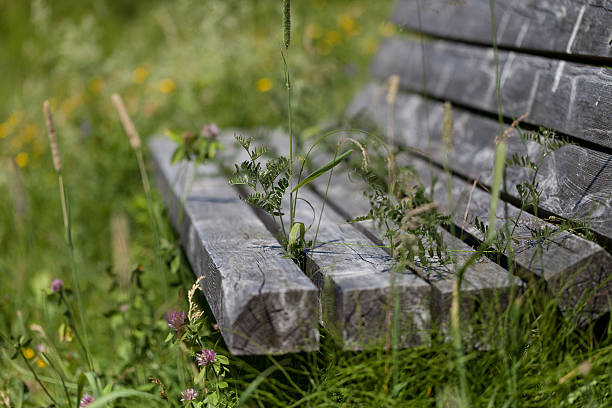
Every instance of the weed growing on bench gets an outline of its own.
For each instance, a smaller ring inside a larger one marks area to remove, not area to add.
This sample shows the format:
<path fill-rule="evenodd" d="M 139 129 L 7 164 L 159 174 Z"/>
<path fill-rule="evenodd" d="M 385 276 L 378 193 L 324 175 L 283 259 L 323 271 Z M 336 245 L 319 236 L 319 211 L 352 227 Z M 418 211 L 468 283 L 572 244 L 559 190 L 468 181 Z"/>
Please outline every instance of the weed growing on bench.
<path fill-rule="evenodd" d="M 350 155 L 352 150 L 347 151 L 339 155 L 337 150 L 334 158 L 326 164 L 315 170 L 305 178 L 294 185 L 294 145 L 292 115 L 292 93 L 291 78 L 289 68 L 289 53 L 291 29 L 291 9 L 289 0 L 283 0 L 283 49 L 281 49 L 287 93 L 287 117 L 289 133 L 289 155 L 288 159 L 282 156 L 273 158 L 266 162 L 265 171 L 259 159 L 270 150 L 263 145 L 250 150 L 252 139 L 236 135 L 236 140 L 249 156 L 249 160 L 235 165 L 235 172 L 228 182 L 232 185 L 247 185 L 255 191 L 247 195 L 244 200 L 268 213 L 273 219 L 277 229 L 281 234 L 281 242 L 287 255 L 298 263 L 303 263 L 305 249 L 310 245 L 313 249 L 316 244 L 316 239 L 307 241 L 305 235 L 313 225 L 314 221 L 306 227 L 305 222 L 295 220 L 295 211 L 298 200 L 304 201 L 313 211 L 313 220 L 316 219 L 316 210 L 308 201 L 298 197 L 299 190 L 319 177 L 330 171 Z M 289 222 L 287 228 L 283 219 L 283 199 L 286 193 L 289 188 Z M 307 153 L 304 163 L 309 158 Z"/>
<path fill-rule="evenodd" d="M 364 192 L 368 198 L 371 207 L 368 214 L 351 220 L 355 222 L 372 220 L 381 228 L 383 237 L 389 243 L 390 253 L 398 262 L 397 267 L 399 271 L 407 268 L 432 270 L 433 262 L 438 266 L 450 262 L 442 237 L 439 232 L 438 228 L 448 224 L 450 218 L 436 211 L 435 205 L 427 195 L 423 186 L 410 169 L 400 169 L 395 161 L 392 161 L 393 173 L 399 175 L 387 181 L 373 171 L 369 171 L 363 175 L 368 185 L 368 190 Z"/>

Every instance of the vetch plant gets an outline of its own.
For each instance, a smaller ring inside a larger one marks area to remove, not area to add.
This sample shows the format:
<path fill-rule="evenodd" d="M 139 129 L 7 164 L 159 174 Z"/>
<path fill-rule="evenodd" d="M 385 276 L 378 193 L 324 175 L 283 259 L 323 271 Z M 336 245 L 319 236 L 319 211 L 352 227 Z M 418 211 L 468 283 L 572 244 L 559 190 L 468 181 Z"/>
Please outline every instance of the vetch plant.
<path fill-rule="evenodd" d="M 260 160 L 263 155 L 268 152 L 268 148 L 261 146 L 251 149 L 252 138 L 238 135 L 234 138 L 247 153 L 250 159 L 235 165 L 235 172 L 228 182 L 233 185 L 247 185 L 254 191 L 246 196 L 244 200 L 268 213 L 272 217 L 277 229 L 281 234 L 282 245 L 288 256 L 297 261 L 303 257 L 305 248 L 310 245 L 314 246 L 316 239 L 307 242 L 305 236 L 313 224 L 306 227 L 306 223 L 295 220 L 295 211 L 298 200 L 302 200 L 316 213 L 314 208 L 309 202 L 298 197 L 299 190 L 319 177 L 330 171 L 350 155 L 352 150 L 346 151 L 339 155 L 337 150 L 333 159 L 294 185 L 294 147 L 292 117 L 292 95 L 291 78 L 289 68 L 289 52 L 291 33 L 290 0 L 283 0 L 283 48 L 281 49 L 287 93 L 287 113 L 289 137 L 289 157 L 275 157 L 267 161 L 264 169 Z M 284 221 L 283 198 L 289 188 L 289 220 L 287 228 Z M 316 144 L 331 132 L 319 139 Z M 304 159 L 304 164 L 308 157 L 309 152 Z"/>

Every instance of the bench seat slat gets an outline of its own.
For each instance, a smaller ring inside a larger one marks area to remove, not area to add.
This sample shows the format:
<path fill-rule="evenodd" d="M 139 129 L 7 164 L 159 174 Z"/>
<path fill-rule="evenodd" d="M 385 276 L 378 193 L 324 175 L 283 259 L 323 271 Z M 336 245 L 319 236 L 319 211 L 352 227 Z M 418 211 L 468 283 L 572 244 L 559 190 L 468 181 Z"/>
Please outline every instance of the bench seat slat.
<path fill-rule="evenodd" d="M 529 282 L 534 274 L 545 280 L 550 291 L 558 297 L 559 307 L 565 314 L 574 315 L 580 323 L 589 321 L 601 315 L 609 310 L 609 301 L 612 296 L 612 257 L 602 248 L 596 244 L 565 231 L 561 231 L 552 225 L 523 211 L 516 225 L 511 221 L 509 228 L 513 233 L 512 238 L 515 261 L 519 268 L 517 273 Z M 451 186 L 453 201 L 449 205 L 445 173 L 437 168 L 430 168 L 428 161 L 417 158 L 408 158 L 404 156 L 400 161 L 413 167 L 426 185 L 430 184 L 430 174 L 437 178 L 434 193 L 435 200 L 452 216 L 456 225 L 463 226 L 465 231 L 480 241 L 484 239 L 483 233 L 468 222 L 476 217 L 488 225 L 490 194 L 478 188 L 474 189 L 470 196 L 472 185 L 455 176 L 451 177 Z M 503 230 L 505 222 L 505 204 L 501 202 L 497 209 L 496 226 L 499 230 Z M 547 227 L 554 231 L 548 239 L 542 240 L 532 235 L 533 231 L 542 230 Z M 514 221 L 519 214 L 519 209 L 507 203 L 508 217 Z M 463 222 L 467 207 L 467 222 Z M 577 306 L 584 307 L 578 311 Z"/>
<path fill-rule="evenodd" d="M 476 263 L 465 271 L 461 288 L 463 300 L 461 310 L 462 317 L 467 321 L 474 321 L 475 313 L 480 306 L 486 305 L 485 313 L 490 312 L 489 318 L 494 318 L 507 307 L 512 285 L 517 296 L 522 290 L 522 284 L 519 279 L 511 278 L 508 272 L 488 259 L 483 257 Z M 453 236 L 445 230 L 440 228 L 438 232 L 442 235 L 444 243 L 452 251 L 455 267 L 451 264 L 442 264 L 439 260 L 429 259 L 432 266 L 428 267 L 415 263 L 416 272 L 430 283 L 432 287 L 431 301 L 430 305 L 432 317 L 442 329 L 447 329 L 450 316 L 450 309 L 452 297 L 453 283 L 456 276 L 454 268 L 462 266 L 470 257 L 474 250 L 461 240 Z M 328 191 L 328 198 L 331 204 L 343 210 L 347 218 L 353 218 L 366 214 L 370 206 L 364 201 L 365 206 L 356 203 L 364 200 L 359 200 L 360 193 L 366 187 L 362 183 L 350 182 L 346 179 L 347 173 L 337 174 Z M 388 241 L 380 236 L 382 232 L 372 221 L 359 223 L 360 227 L 366 229 L 370 234 L 378 237 L 382 244 L 388 245 Z M 326 187 L 319 182 L 316 187 L 318 193 L 323 195 Z"/>
<path fill-rule="evenodd" d="M 500 47 L 518 48 L 532 51 L 600 58 L 612 62 L 612 48 L 609 43 L 612 38 L 612 17 L 609 0 L 557 0 L 550 2 L 541 2 L 537 0 L 506 0 L 495 2 L 495 13 L 497 25 L 497 40 Z M 399 0 L 392 18 L 395 23 L 402 27 L 436 36 L 492 45 L 490 6 L 488 0 L 464 0 L 459 2 L 446 0 L 429 0 L 421 1 L 421 24 L 419 29 L 418 6 L 419 1 L 411 0 Z"/>
<path fill-rule="evenodd" d="M 484 257 L 476 264 L 466 270 L 462 284 L 463 304 L 461 310 L 464 318 L 471 321 L 478 304 L 487 304 L 496 308 L 489 308 L 488 312 L 500 312 L 507 306 L 512 284 L 518 294 L 521 288 L 521 283 L 519 279 L 509 277 L 508 272 Z M 328 205 L 334 208 L 343 219 L 353 218 L 366 214 L 371 206 L 363 193 L 367 189 L 364 182 L 349 178 L 345 164 L 335 168 L 335 172 L 328 190 Z M 431 286 L 429 301 L 430 312 L 435 325 L 447 329 L 452 293 L 452 288 L 455 275 L 451 265 L 444 265 L 438 261 L 429 259 L 433 266 L 429 269 L 422 267 L 415 271 L 417 275 L 428 281 Z M 456 265 L 460 266 L 471 256 L 472 248 L 444 230 L 440 230 L 444 240 L 455 252 Z M 370 221 L 353 224 L 375 242 L 384 245 L 389 244 L 381 236 L 381 231 Z M 284 153 L 287 149 L 286 136 L 279 132 L 269 133 L 267 139 L 276 150 Z M 313 167 L 319 167 L 331 159 L 331 155 L 322 153 L 320 148 L 314 150 L 311 157 Z M 311 185 L 320 198 L 326 192 L 328 175 L 315 180 Z M 313 196 L 308 191 L 308 198 Z M 307 192 L 305 188 L 299 191 Z"/>
<path fill-rule="evenodd" d="M 607 148 L 612 148 L 612 69 L 596 67 L 511 52 L 499 51 L 499 59 L 503 114 L 509 118 L 517 118 L 527 113 L 524 122 L 532 125 L 549 127 L 561 132 Z M 444 100 L 497 114 L 497 100 L 494 55 L 492 49 L 443 41 L 427 41 L 425 45 L 425 58 L 428 94 Z M 377 56 L 373 66 L 373 72 L 376 77 L 383 79 L 393 74 L 399 75 L 401 86 L 410 91 L 422 92 L 424 88 L 420 41 L 395 37 L 386 40 Z"/>
<path fill-rule="evenodd" d="M 598 245 L 575 235 L 567 233 L 559 234 L 546 246 L 542 256 L 534 257 L 537 247 L 531 237 L 530 228 L 551 225 L 527 213 L 523 213 L 516 231 L 516 260 L 522 269 L 543 277 L 553 289 L 562 290 L 558 282 L 565 282 L 569 273 L 580 273 L 574 282 L 587 283 L 588 278 L 600 283 L 610 279 L 612 264 L 610 255 Z M 458 113 L 456 108 L 453 112 L 453 145 L 448 162 L 452 170 L 474 179 L 482 172 L 480 179 L 483 185 L 490 183 L 494 146 L 494 136 L 499 132 L 497 122 L 491 121 L 495 126 L 489 129 L 491 136 L 481 136 L 481 139 L 475 138 L 479 117 L 467 112 Z M 426 151 L 428 143 L 423 99 L 419 96 L 399 94 L 395 102 L 394 127 L 397 131 L 395 139 L 403 145 Z M 380 127 L 385 127 L 388 120 L 387 106 L 377 102 L 381 87 L 371 84 L 354 102 L 348 114 L 354 118 L 359 115 L 367 117 Z M 430 101 L 430 130 L 432 159 L 439 164 L 443 164 L 442 119 L 442 105 Z M 462 222 L 472 186 L 453 176 L 453 198 L 456 202 L 455 224 L 463 227 L 479 240 L 483 239 L 476 229 Z M 429 184 L 430 171 L 434 172 L 440 179 L 435 199 L 442 204 L 447 201 L 445 175 L 435 166 L 430 170 L 426 161 L 414 159 L 410 163 L 416 167 L 425 185 Z M 488 220 L 490 195 L 477 187 L 473 192 L 468 213 L 470 218 L 477 217 L 486 224 Z M 587 314 L 597 315 L 608 308 L 607 300 L 603 300 L 610 290 L 604 288 L 602 296 Z M 523 169 L 508 168 L 507 175 L 509 182 L 526 177 Z M 570 309 L 574 304 L 581 289 L 568 288 L 571 292 L 562 307 Z M 509 151 L 520 151 L 522 145 L 516 147 L 517 137 L 508 139 Z M 518 209 L 509 204 L 510 216 L 516 216 Z M 503 225 L 503 205 L 500 205 L 499 222 Z M 544 178 L 548 177 L 545 166 L 541 171 Z M 486 145 L 479 144 L 477 140 L 488 140 Z"/>
<path fill-rule="evenodd" d="M 195 172 L 192 164 L 184 162 L 170 166 L 170 160 L 175 144 L 166 138 L 154 138 L 150 143 L 156 178 L 170 211 L 170 217 L 179 235 L 196 276 L 204 276 L 201 285 L 230 352 L 234 354 L 275 354 L 318 349 L 318 290 L 293 262 L 284 258 L 278 242 L 246 204 L 240 200 L 236 191 L 228 185 L 227 180 L 213 165 L 199 166 Z"/>
<path fill-rule="evenodd" d="M 307 265 L 307 270 L 312 280 L 319 289 L 323 323 L 345 349 L 356 350 L 384 345 L 388 334 L 388 317 L 392 310 L 393 290 L 400 298 L 399 318 L 400 330 L 399 344 L 406 348 L 429 342 L 431 319 L 428 303 L 430 288 L 428 283 L 413 273 L 401 273 L 392 278 L 393 261 L 387 253 L 369 238 L 350 224 L 330 206 L 326 205 L 317 238 L 316 246 L 312 252 L 312 260 Z M 307 188 L 301 188 L 295 218 L 307 226 L 313 221 L 313 211 L 301 200 L 306 200 L 316 209 L 317 222 L 323 202 L 319 196 Z M 288 148 L 288 137 L 284 133 L 259 130 L 247 133 L 257 139 L 256 143 L 269 147 L 280 147 L 283 154 Z M 236 148 L 229 148 L 238 154 L 231 163 L 247 159 L 245 152 Z M 306 234 L 307 241 L 314 239 L 317 223 Z M 283 202 L 284 210 L 289 208 L 288 199 Z M 286 223 L 289 215 L 284 214 Z M 237 132 L 246 136 L 247 132 Z"/>
<path fill-rule="evenodd" d="M 606 239 L 612 239 L 612 155 L 573 145 L 566 145 L 546 158 L 537 177 L 543 191 L 540 201 L 540 207 L 547 212 L 579 222 L 588 223 L 590 229 Z M 449 158 L 449 164 L 453 171 L 469 179 L 478 179 L 480 183 L 490 186 L 495 145 L 495 138 L 499 133 L 499 125 L 497 121 L 477 115 L 454 106 L 452 111 L 453 121 L 452 146 Z M 431 140 L 430 146 L 432 159 L 441 164 L 445 153 L 442 138 L 443 116 L 443 104 L 432 100 L 428 101 L 429 119 L 428 124 L 424 99 L 418 95 L 399 93 L 395 102 L 393 116 L 395 133 L 395 139 L 408 146 L 428 151 L 428 127 Z M 355 99 L 347 114 L 354 118 L 360 115 L 372 121 L 382 129 L 388 128 L 389 108 L 385 101 L 384 90 L 378 85 L 370 84 Z M 524 145 L 516 134 L 508 138 L 508 156 L 514 153 L 527 154 L 537 161 L 540 146 L 531 142 Z M 524 168 L 508 167 L 507 172 L 508 193 L 518 201 L 517 185 L 531 175 L 531 171 Z"/>

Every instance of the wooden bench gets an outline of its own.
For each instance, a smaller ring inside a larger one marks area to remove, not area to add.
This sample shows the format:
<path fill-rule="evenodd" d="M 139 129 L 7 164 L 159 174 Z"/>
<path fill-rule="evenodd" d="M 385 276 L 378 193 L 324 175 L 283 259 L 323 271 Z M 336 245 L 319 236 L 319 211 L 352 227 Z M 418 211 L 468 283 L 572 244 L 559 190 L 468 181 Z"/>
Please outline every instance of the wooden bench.
<path fill-rule="evenodd" d="M 244 192 L 227 185 L 227 168 L 210 165 L 195 167 L 184 162 L 171 167 L 172 142 L 157 138 L 150 142 L 157 179 L 194 272 L 203 278 L 201 285 L 232 354 L 281 353 L 318 348 L 320 321 L 346 349 L 362 349 L 387 343 L 394 296 L 399 300 L 400 345 L 406 347 L 427 343 L 432 329 L 447 330 L 454 273 L 446 264 L 427 268 L 420 266 L 397 273 L 378 230 L 372 223 L 346 223 L 347 219 L 363 215 L 370 207 L 362 192 L 364 184 L 346 179 L 353 169 L 339 166 L 329 192 L 317 244 L 305 271 L 283 256 L 272 221 L 238 199 Z M 490 319 L 507 304 L 511 292 L 520 293 L 525 284 L 534 284 L 557 297 L 560 310 L 566 317 L 585 323 L 609 311 L 612 291 L 612 258 L 608 250 L 612 237 L 612 71 L 598 66 L 611 62 L 612 13 L 596 1 L 590 6 L 574 0 L 563 0 L 548 9 L 538 8 L 533 1 L 496 2 L 502 113 L 506 127 L 526 113 L 521 125 L 530 131 L 540 125 L 550 127 L 573 142 L 547 156 L 537 178 L 543 188 L 537 215 L 521 210 L 517 184 L 530 174 L 530 170 L 510 167 L 496 222 L 502 227 L 506 214 L 519 219 L 514 230 L 515 278 L 505 268 L 485 258 L 468 268 L 463 279 L 461 313 L 467 320 L 478 312 Z M 441 230 L 445 241 L 457 252 L 460 266 L 484 237 L 469 221 L 476 217 L 487 224 L 495 139 L 500 133 L 497 112 L 496 73 L 490 30 L 488 0 L 453 1 L 398 1 L 393 19 L 399 26 L 419 35 L 399 34 L 384 41 L 373 63 L 373 82 L 367 85 L 348 107 L 345 120 L 372 130 L 379 129 L 399 147 L 398 162 L 414 169 L 425 185 L 430 185 L 439 208 L 449 214 L 462 239 Z M 452 201 L 448 203 L 442 136 L 443 101 L 453 102 L 452 148 L 448 160 Z M 569 231 L 558 231 L 558 225 L 548 222 L 560 218 L 587 223 L 595 241 Z M 252 132 L 261 142 L 287 155 L 287 137 L 279 132 Z M 319 180 L 299 193 L 319 210 L 326 186 Z M 523 144 L 517 136 L 507 138 L 509 152 L 538 156 L 539 144 Z M 232 144 L 233 131 L 219 136 L 228 147 L 220 162 L 231 167 L 242 155 Z M 386 84 L 389 77 L 398 76 L 401 90 L 389 104 Z M 546 227 L 556 232 L 544 242 L 534 238 L 532 231 Z M 476 328 L 473 343 L 490 344 L 495 342 Z M 298 205 L 297 218 L 311 220 L 312 210 Z M 493 299 L 500 309 L 482 308 Z M 314 163 L 327 161 L 328 157 L 313 157 Z"/>

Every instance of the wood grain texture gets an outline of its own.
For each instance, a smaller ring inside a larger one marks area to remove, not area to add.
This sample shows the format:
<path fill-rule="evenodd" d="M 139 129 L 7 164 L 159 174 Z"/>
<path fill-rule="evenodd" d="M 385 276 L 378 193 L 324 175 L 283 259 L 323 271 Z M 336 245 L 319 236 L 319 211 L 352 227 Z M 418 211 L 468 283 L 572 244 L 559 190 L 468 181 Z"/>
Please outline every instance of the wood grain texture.
<path fill-rule="evenodd" d="M 534 275 L 544 279 L 551 293 L 556 296 L 561 311 L 582 323 L 587 322 L 609 311 L 612 294 L 612 257 L 602 248 L 596 244 L 565 231 L 560 231 L 557 227 L 527 213 L 520 213 L 518 208 L 508 203 L 507 214 L 510 221 L 509 230 L 512 234 L 513 255 L 519 269 L 516 273 L 529 282 Z M 470 221 L 477 217 L 488 226 L 489 210 L 491 196 L 486 192 L 478 188 L 472 190 L 472 185 L 457 177 L 451 177 L 452 203 L 448 201 L 447 183 L 445 174 L 438 168 L 431 168 L 426 160 L 404 156 L 397 159 L 404 164 L 412 166 L 425 185 L 430 185 L 432 176 L 438 179 L 434 187 L 434 197 L 444 210 L 453 217 L 455 223 L 481 242 L 485 237 Z M 500 204 L 497 211 L 496 228 L 503 231 L 506 218 L 504 205 Z M 547 238 L 538 237 L 537 233 L 547 227 L 552 229 L 553 233 Z M 466 212 L 468 221 L 464 222 Z"/>
<path fill-rule="evenodd" d="M 430 285 L 412 272 L 396 273 L 393 268 L 394 263 L 387 253 L 349 223 L 328 204 L 324 209 L 314 249 L 307 252 L 313 258 L 305 265 L 310 277 L 319 289 L 323 323 L 334 337 L 345 349 L 358 350 L 384 345 L 389 330 L 388 319 L 392 314 L 393 295 L 398 295 L 400 300 L 399 313 L 400 337 L 398 342 L 403 348 L 428 343 L 431 326 L 431 320 L 429 307 Z M 303 200 L 308 201 L 315 209 L 317 222 L 323 203 L 317 194 L 305 188 L 300 190 L 295 219 L 310 227 L 314 216 L 311 208 Z M 269 145 L 269 132 L 251 131 L 250 134 L 267 138 L 253 143 Z M 318 226 L 314 223 L 306 236 L 306 240 L 313 240 Z M 240 161 L 246 158 L 240 151 L 235 160 Z M 280 133 L 275 134 L 283 139 L 285 147 L 288 138 Z M 282 203 L 285 209 L 289 208 L 288 198 Z"/>
<path fill-rule="evenodd" d="M 462 292 L 461 312 L 464 321 L 474 322 L 488 313 L 486 322 L 496 318 L 507 307 L 512 284 L 516 293 L 519 293 L 522 285 L 519 279 L 510 277 L 507 271 L 485 258 L 466 270 L 461 288 Z M 452 297 L 453 281 L 455 277 L 454 268 L 463 264 L 471 255 L 473 249 L 444 230 L 440 230 L 444 241 L 452 251 L 454 264 L 438 259 L 429 259 L 430 267 L 425 267 L 417 263 L 413 272 L 431 285 L 431 293 L 427 296 L 433 325 L 444 330 L 448 329 L 449 314 Z M 341 165 L 336 168 L 329 188 L 327 188 L 327 175 L 315 180 L 311 186 L 319 196 L 319 201 L 327 194 L 328 205 L 332 206 L 344 219 L 350 219 L 366 214 L 371 206 L 363 193 L 367 188 L 366 184 L 355 175 L 351 176 L 346 165 Z M 371 220 L 353 224 L 379 245 L 389 245 L 381 231 Z M 272 147 L 282 154 L 288 149 L 286 134 L 272 131 L 266 138 Z M 313 167 L 319 167 L 331 160 L 332 155 L 316 148 L 311 156 Z M 489 338 L 485 343 L 492 344 Z M 485 341 L 480 336 L 479 341 Z M 412 273 L 409 269 L 405 273 Z M 476 329 L 473 325 L 469 329 Z"/>
<path fill-rule="evenodd" d="M 608 0 L 556 0 L 552 1 L 530 0 L 511 0 L 506 1 L 496 1 L 494 9 L 497 23 L 497 42 L 501 47 L 518 48 L 532 51 L 602 58 L 607 61 L 612 61 L 612 3 Z M 399 0 L 392 19 L 399 26 L 432 35 L 483 44 L 492 45 L 490 4 L 488 0 L 465 0 L 461 1 L 441 0 L 420 0 L 421 24 L 419 28 L 418 10 L 419 2 L 414 0 Z"/>
<path fill-rule="evenodd" d="M 532 236 L 535 227 L 540 228 L 548 224 L 533 216 L 524 213 L 516 230 L 515 252 L 516 260 L 524 271 L 543 277 L 562 299 L 562 308 L 570 311 L 584 293 L 588 293 L 592 288 L 589 283 L 602 283 L 605 287 L 596 298 L 588 299 L 591 305 L 583 316 L 594 316 L 606 309 L 612 265 L 609 254 L 601 247 L 580 237 L 567 233 L 559 234 L 541 250 Z M 494 138 L 499 131 L 497 122 L 457 109 L 453 109 L 453 123 L 452 148 L 448 159 L 449 167 L 454 171 L 472 179 L 478 178 L 482 184 L 490 186 L 494 149 Z M 423 99 L 419 96 L 400 94 L 396 100 L 392 116 L 397 133 L 395 137 L 401 144 L 429 152 L 434 162 L 443 163 L 445 153 L 442 140 L 443 105 L 429 101 L 429 123 L 427 123 Z M 575 183 L 573 192 L 566 187 L 562 193 L 544 182 L 560 172 L 567 165 L 553 158 L 569 149 L 583 151 L 595 158 L 600 153 L 573 146 L 566 146 L 545 160 L 540 177 L 544 190 L 542 197 L 543 206 L 551 209 L 561 201 L 573 198 L 574 202 L 581 196 L 587 196 L 585 190 L 591 185 L 592 194 L 599 200 L 607 199 L 607 205 L 599 206 L 599 219 L 591 211 L 591 221 L 598 220 L 595 224 L 602 232 L 609 231 L 611 218 L 609 190 L 600 182 L 591 180 L 589 184 Z M 367 118 L 380 128 L 388 128 L 389 108 L 381 96 L 381 87 L 371 84 L 355 99 L 348 112 L 348 116 Z M 466 184 L 453 176 L 453 196 L 455 200 L 456 222 L 478 239 L 482 239 L 477 230 L 463 222 L 468 199 L 465 193 Z M 487 193 L 476 187 L 472 196 L 468 217 L 476 217 L 487 223 L 490 198 Z M 527 153 L 537 158 L 539 145 L 520 143 L 517 135 L 508 139 L 509 154 L 516 152 Z M 530 176 L 530 171 L 520 168 L 509 168 L 507 172 L 508 185 L 512 185 Z M 432 171 L 419 160 L 413 160 L 412 165 L 418 168 L 418 173 L 425 184 L 429 183 L 430 171 L 443 178 L 442 173 L 434 167 Z M 445 185 L 440 184 L 436 193 L 436 201 L 447 202 Z M 579 180 L 585 175 L 562 172 L 571 181 Z M 509 204 L 512 216 L 519 210 Z M 499 223 L 503 224 L 503 213 L 498 216 Z M 516 196 L 516 187 L 508 192 Z M 562 282 L 571 284 L 562 290 Z M 555 164 L 560 168 L 554 174 Z M 566 209 L 567 203 L 559 205 Z"/>
<path fill-rule="evenodd" d="M 495 1 L 495 19 L 497 23 L 497 42 L 502 47 L 519 48 L 531 51 L 601 58 L 612 62 L 612 3 L 608 0 L 559 0 L 551 1 L 531 0 Z M 493 44 L 491 32 L 491 14 L 488 0 L 465 0 L 460 2 L 447 0 L 420 0 L 421 14 L 421 24 L 419 29 L 418 9 L 419 2 L 412 0 L 400 0 L 391 19 L 401 27 L 431 35 L 489 45 Z"/>
<path fill-rule="evenodd" d="M 499 51 L 500 81 L 503 113 L 506 117 L 515 118 L 528 114 L 524 122 L 532 125 L 549 127 L 561 132 L 607 148 L 612 146 L 612 69 L 603 67 L 596 67 L 511 52 Z M 497 110 L 497 99 L 494 55 L 492 49 L 440 41 L 426 41 L 425 46 L 425 59 L 428 94 L 438 98 L 496 114 Z M 401 86 L 408 90 L 419 92 L 424 91 L 421 44 L 413 40 L 394 37 L 384 42 L 373 65 L 373 74 L 382 79 L 394 74 L 399 75 Z"/>
<path fill-rule="evenodd" d="M 189 163 L 169 164 L 175 144 L 166 138 L 154 138 L 149 145 L 153 154 L 152 159 L 159 187 L 170 210 L 170 217 L 178 233 L 194 272 L 199 276 L 204 276 L 201 286 L 218 323 L 225 342 L 232 354 L 275 354 L 318 349 L 318 290 L 291 260 L 284 258 L 278 242 L 232 188 L 213 165 L 200 166 L 196 169 Z"/>
<path fill-rule="evenodd" d="M 541 209 L 568 219 L 588 223 L 590 229 L 604 237 L 612 240 L 612 157 L 604 153 L 573 145 L 566 145 L 545 158 L 537 178 L 542 188 L 540 203 Z M 436 162 L 441 163 L 445 153 L 442 140 L 443 105 L 435 101 L 428 101 L 428 116 L 424 100 L 421 96 L 399 93 L 393 108 L 386 104 L 383 90 L 379 85 L 369 84 L 353 102 L 347 113 L 351 117 L 360 116 L 371 119 L 380 129 L 388 129 L 389 116 L 394 122 L 395 140 L 400 140 L 405 145 L 429 152 Z M 499 133 L 499 125 L 496 121 L 453 106 L 453 130 L 452 149 L 449 156 L 449 163 L 452 170 L 469 179 L 477 179 L 488 187 L 491 183 L 495 138 Z M 508 156 L 517 153 L 523 155 L 527 154 L 536 161 L 540 157 L 541 147 L 535 143 L 522 143 L 515 131 L 508 140 Z M 516 185 L 532 175 L 532 171 L 522 168 L 510 167 L 507 171 L 508 194 L 519 200 Z"/>

